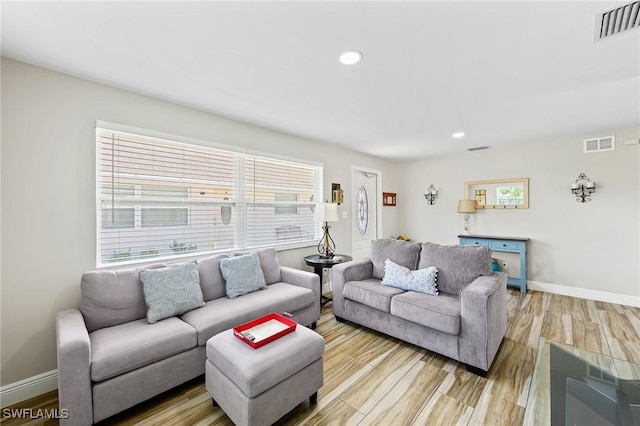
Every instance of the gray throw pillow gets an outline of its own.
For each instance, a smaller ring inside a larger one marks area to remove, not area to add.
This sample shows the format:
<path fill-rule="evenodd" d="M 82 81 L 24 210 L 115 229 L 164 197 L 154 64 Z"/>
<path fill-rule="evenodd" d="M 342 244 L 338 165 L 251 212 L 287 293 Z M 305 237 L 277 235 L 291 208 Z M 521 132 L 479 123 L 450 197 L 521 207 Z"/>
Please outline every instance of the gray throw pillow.
<path fill-rule="evenodd" d="M 259 253 L 254 252 L 246 255 L 242 255 L 221 259 L 220 264 L 220 269 L 226 282 L 226 289 L 227 297 L 231 299 L 248 293 L 267 288 L 264 275 L 260 265 Z"/>
<path fill-rule="evenodd" d="M 160 320 L 182 314 L 204 305 L 203 297 L 199 282 L 199 277 L 196 264 L 193 262 L 171 265 L 165 268 L 151 269 L 142 271 L 139 276 L 143 286 L 143 291 L 147 308 L 147 319 L 149 323 L 154 323 Z"/>
<path fill-rule="evenodd" d="M 458 295 L 463 288 L 480 276 L 492 274 L 491 263 L 492 252 L 490 248 L 485 246 L 462 246 L 458 245 L 448 246 L 443 246 L 432 243 L 423 243 L 418 268 L 424 268 L 430 266 L 434 266 L 438 268 L 438 288 L 441 292 Z"/>
<path fill-rule="evenodd" d="M 436 267 L 431 267 L 415 270 L 411 270 L 403 266 L 399 265 L 388 259 L 385 260 L 385 273 L 381 284 L 398 288 L 409 291 L 414 291 L 432 295 L 438 295 L 436 280 L 438 271 Z"/>
<path fill-rule="evenodd" d="M 385 259 L 390 259 L 395 263 L 414 271 L 417 267 L 421 247 L 418 243 L 388 239 L 380 239 L 372 241 L 371 246 L 371 260 L 373 264 L 373 277 L 381 280 L 384 275 Z"/>

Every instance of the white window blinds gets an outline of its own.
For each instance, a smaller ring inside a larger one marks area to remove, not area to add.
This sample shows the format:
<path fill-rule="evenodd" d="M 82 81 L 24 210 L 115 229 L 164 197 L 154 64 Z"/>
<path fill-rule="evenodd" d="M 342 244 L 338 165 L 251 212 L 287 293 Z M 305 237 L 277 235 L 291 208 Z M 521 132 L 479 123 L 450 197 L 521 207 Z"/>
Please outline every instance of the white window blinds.
<path fill-rule="evenodd" d="M 145 261 L 204 253 L 313 243 L 320 237 L 314 214 L 314 200 L 321 200 L 322 167 L 294 161 L 248 154 L 99 128 L 96 132 L 97 148 L 97 266 Z"/>

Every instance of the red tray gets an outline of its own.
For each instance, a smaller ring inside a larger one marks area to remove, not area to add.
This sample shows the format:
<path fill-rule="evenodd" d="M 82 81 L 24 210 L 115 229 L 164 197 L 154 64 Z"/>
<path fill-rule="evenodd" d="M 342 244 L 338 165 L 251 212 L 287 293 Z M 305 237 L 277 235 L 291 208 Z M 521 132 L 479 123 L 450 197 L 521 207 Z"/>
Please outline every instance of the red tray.
<path fill-rule="evenodd" d="M 269 343 L 281 337 L 294 331 L 296 327 L 297 323 L 276 313 L 271 313 L 267 315 L 233 328 L 234 335 L 253 348 L 256 349 Z M 251 335 L 252 330 L 256 336 Z"/>

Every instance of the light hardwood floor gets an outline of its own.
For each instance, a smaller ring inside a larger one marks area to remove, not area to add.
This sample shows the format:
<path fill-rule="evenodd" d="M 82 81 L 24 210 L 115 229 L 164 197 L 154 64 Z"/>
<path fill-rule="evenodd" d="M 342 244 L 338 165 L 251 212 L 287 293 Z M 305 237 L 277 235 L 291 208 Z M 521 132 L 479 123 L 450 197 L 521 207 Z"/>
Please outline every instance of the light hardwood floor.
<path fill-rule="evenodd" d="M 344 324 L 335 321 L 330 304 L 325 306 L 316 331 L 325 338 L 326 348 L 324 359 L 324 386 L 319 392 L 317 405 L 311 406 L 307 400 L 280 420 L 278 425 L 472 425 L 496 424 L 501 425 L 522 425 L 539 337 L 640 364 L 640 308 L 631 307 L 531 291 L 522 296 L 517 289 L 508 289 L 508 330 L 495 361 L 486 378 L 471 374 L 458 362 L 348 322 Z M 230 419 L 218 408 L 213 407 L 201 377 L 113 417 L 100 424 L 119 425 L 231 425 Z M 57 408 L 57 396 L 55 391 L 17 405 L 13 408 Z M 50 420 L 28 423 L 50 425 L 58 422 Z M 12 420 L 4 420 L 2 425 L 25 424 Z"/>

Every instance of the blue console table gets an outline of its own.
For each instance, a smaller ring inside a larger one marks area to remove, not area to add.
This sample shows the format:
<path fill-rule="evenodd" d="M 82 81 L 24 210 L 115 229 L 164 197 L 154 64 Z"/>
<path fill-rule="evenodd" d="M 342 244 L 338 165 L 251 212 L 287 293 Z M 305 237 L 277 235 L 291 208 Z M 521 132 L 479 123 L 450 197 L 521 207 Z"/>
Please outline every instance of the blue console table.
<path fill-rule="evenodd" d="M 508 285 L 512 285 L 520 287 L 520 292 L 524 294 L 527 290 L 527 270 L 526 251 L 528 238 L 512 237 L 504 237 L 480 235 L 458 235 L 460 245 L 480 245 L 487 246 L 493 250 L 493 251 L 519 253 L 520 257 L 520 278 L 513 278 L 509 277 L 507 281 Z"/>

